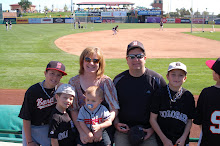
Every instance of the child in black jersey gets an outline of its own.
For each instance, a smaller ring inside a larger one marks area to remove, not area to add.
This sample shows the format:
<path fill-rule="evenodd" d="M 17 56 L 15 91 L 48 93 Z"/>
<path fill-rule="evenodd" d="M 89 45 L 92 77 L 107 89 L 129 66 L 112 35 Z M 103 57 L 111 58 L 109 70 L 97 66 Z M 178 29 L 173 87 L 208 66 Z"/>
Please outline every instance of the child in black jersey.
<path fill-rule="evenodd" d="M 55 97 L 57 101 L 56 107 L 53 110 L 51 116 L 51 120 L 49 126 L 49 132 L 48 136 L 51 138 L 51 142 L 52 146 L 72 146 L 76 145 L 75 142 L 75 130 L 73 122 L 70 117 L 69 113 L 68 108 L 73 102 L 73 98 L 75 97 L 75 89 L 69 84 L 62 84 L 57 90 L 55 96 Z"/>
<path fill-rule="evenodd" d="M 182 87 L 182 84 L 186 81 L 186 77 L 187 71 L 186 67 L 183 63 L 179 62 L 174 62 L 169 64 L 168 72 L 166 76 L 169 82 L 167 86 L 160 89 L 156 92 L 152 100 L 150 122 L 153 128 L 157 134 L 157 141 L 159 146 L 171 146 L 175 145 L 182 146 L 189 146 L 189 132 L 192 125 L 192 120 L 194 115 L 195 107 L 195 103 L 193 95 L 187 90 Z"/>
<path fill-rule="evenodd" d="M 20 112 L 19 117 L 23 119 L 23 125 L 22 134 L 23 142 L 23 146 L 33 146 L 37 145 L 48 146 L 51 144 L 49 137 L 48 139 L 49 122 L 49 118 L 52 110 L 55 106 L 54 94 L 58 86 L 61 84 L 60 81 L 63 76 L 68 74 L 65 71 L 65 67 L 61 62 L 57 61 L 50 61 L 47 65 L 45 72 L 44 71 L 45 80 L 42 81 L 33 85 L 26 91 L 23 104 L 21 109 Z"/>
<path fill-rule="evenodd" d="M 213 80 L 216 81 L 216 84 L 210 87 L 204 88 L 201 93 L 198 100 L 196 109 L 196 113 L 195 120 L 192 122 L 194 123 L 201 126 L 202 132 L 202 136 L 201 134 L 200 138 L 201 143 L 200 146 L 219 146 L 220 144 L 220 94 L 220 59 L 219 57 L 216 61 L 214 60 L 210 60 L 206 61 L 206 65 L 211 69 L 213 70 Z"/>

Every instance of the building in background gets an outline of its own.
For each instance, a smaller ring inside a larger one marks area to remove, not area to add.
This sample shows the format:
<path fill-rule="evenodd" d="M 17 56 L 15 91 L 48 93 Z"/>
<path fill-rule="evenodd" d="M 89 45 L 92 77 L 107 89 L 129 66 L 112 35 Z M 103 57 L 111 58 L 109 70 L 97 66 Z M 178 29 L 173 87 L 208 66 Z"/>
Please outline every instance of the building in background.
<path fill-rule="evenodd" d="M 11 9 L 12 10 L 16 10 L 18 12 L 19 10 L 19 12 L 23 11 L 23 10 L 19 4 L 12 4 L 10 5 Z M 27 12 L 34 12 L 36 10 L 36 6 L 35 5 L 31 5 L 30 8 L 27 9 Z"/>
<path fill-rule="evenodd" d="M 161 12 L 161 16 L 163 16 L 163 0 L 154 0 L 154 3 L 152 5 L 153 8 L 158 9 L 160 8 Z"/>

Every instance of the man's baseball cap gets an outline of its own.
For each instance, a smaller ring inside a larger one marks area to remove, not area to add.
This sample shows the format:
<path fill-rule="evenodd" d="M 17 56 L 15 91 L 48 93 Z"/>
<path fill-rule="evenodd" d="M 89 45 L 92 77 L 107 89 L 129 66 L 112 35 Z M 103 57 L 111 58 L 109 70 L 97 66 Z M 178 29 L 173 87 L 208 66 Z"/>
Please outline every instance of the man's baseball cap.
<path fill-rule="evenodd" d="M 216 61 L 214 60 L 210 60 L 206 61 L 206 65 L 211 69 L 215 71 L 216 73 L 220 75 L 220 59 L 219 57 Z"/>
<path fill-rule="evenodd" d="M 184 63 L 178 62 L 173 62 L 171 63 L 170 63 L 168 68 L 168 72 L 175 69 L 178 69 L 183 70 L 187 75 L 187 69 L 186 65 L 182 64 Z"/>
<path fill-rule="evenodd" d="M 61 62 L 57 61 L 50 61 L 47 66 L 46 69 L 47 70 L 55 70 L 60 71 L 63 75 L 67 75 L 67 73 L 65 71 L 65 67 Z"/>
<path fill-rule="evenodd" d="M 143 44 L 140 42 L 136 40 L 134 41 L 133 41 L 128 45 L 127 50 L 127 54 L 128 56 L 128 52 L 133 49 L 135 48 L 139 48 L 143 50 L 141 51 L 143 51 L 145 55 L 145 50 Z"/>
<path fill-rule="evenodd" d="M 69 84 L 64 84 L 60 85 L 56 91 L 56 95 L 58 93 L 63 93 L 73 95 L 75 97 L 76 94 L 75 91 L 74 87 Z"/>

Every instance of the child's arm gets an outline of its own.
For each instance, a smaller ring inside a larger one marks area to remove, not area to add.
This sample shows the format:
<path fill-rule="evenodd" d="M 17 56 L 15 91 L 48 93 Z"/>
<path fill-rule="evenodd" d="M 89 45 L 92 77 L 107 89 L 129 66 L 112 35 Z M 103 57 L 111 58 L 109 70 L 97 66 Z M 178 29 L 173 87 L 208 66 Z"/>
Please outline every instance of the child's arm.
<path fill-rule="evenodd" d="M 26 140 L 27 145 L 29 146 L 33 146 L 38 145 L 32 140 L 31 133 L 31 121 L 27 120 L 24 120 L 23 118 L 23 126 L 25 134 Z"/>
<path fill-rule="evenodd" d="M 91 132 L 83 121 L 79 121 L 79 124 L 82 130 L 86 133 L 88 133 L 89 137 L 89 142 L 93 142 L 94 136 L 93 138 L 93 133 Z"/>
<path fill-rule="evenodd" d="M 157 122 L 157 120 L 158 114 L 155 114 L 151 112 L 150 117 L 150 121 L 151 125 L 160 138 L 164 145 L 165 146 L 173 146 L 172 141 L 167 138 L 161 130 Z"/>
<path fill-rule="evenodd" d="M 191 128 L 192 124 L 192 119 L 188 119 L 187 122 L 186 126 L 185 127 L 183 135 L 176 141 L 176 144 L 178 144 L 178 146 L 184 146 L 185 142 Z"/>
<path fill-rule="evenodd" d="M 101 129 L 104 129 L 112 125 L 112 120 L 110 118 L 106 120 L 102 123 L 93 125 L 92 125 L 94 132 L 96 132 Z"/>
<path fill-rule="evenodd" d="M 53 138 L 51 138 L 51 145 L 54 146 L 59 146 L 58 140 Z"/>

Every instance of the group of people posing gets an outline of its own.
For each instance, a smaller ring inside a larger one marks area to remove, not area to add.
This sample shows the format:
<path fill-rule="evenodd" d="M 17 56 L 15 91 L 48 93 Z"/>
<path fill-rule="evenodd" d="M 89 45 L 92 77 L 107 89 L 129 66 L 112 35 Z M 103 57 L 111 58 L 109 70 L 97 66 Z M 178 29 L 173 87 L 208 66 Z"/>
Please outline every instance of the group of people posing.
<path fill-rule="evenodd" d="M 20 112 L 19 117 L 23 119 L 23 126 L 22 133 L 24 146 L 59 146 L 111 146 L 114 144 L 116 146 L 172 146 L 176 145 L 181 146 L 189 146 L 189 133 L 193 122 L 201 127 L 202 134 L 200 146 L 217 146 L 220 142 L 220 98 L 218 98 L 220 94 L 220 57 L 215 61 L 209 59 L 206 63 L 209 68 L 213 70 L 213 78 L 216 82 L 216 85 L 203 89 L 199 97 L 196 109 L 194 98 L 190 91 L 182 87 L 187 77 L 187 68 L 182 62 L 173 62 L 169 64 L 166 76 L 168 84 L 161 75 L 150 69 L 145 67 L 146 59 L 146 52 L 142 43 L 138 41 L 133 41 L 127 46 L 126 59 L 129 69 L 117 75 L 113 80 L 104 74 L 105 62 L 103 55 L 100 49 L 96 47 L 88 47 L 81 53 L 79 61 L 80 67 L 79 74 L 71 78 L 67 84 L 60 83 L 61 78 L 66 75 L 64 64 L 58 61 L 53 61 L 49 62 L 44 73 L 46 79 L 41 82 L 34 84 L 26 91 L 23 104 Z"/>

